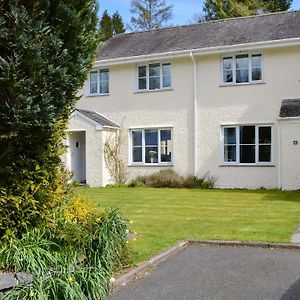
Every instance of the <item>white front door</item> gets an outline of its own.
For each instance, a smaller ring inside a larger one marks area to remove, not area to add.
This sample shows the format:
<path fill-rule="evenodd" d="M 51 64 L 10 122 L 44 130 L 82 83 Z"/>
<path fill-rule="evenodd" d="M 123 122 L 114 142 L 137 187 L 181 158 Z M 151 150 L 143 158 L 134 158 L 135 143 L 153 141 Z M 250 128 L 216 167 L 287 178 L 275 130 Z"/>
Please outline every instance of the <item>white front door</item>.
<path fill-rule="evenodd" d="M 74 131 L 69 133 L 68 137 L 69 141 L 69 145 L 70 165 L 70 170 L 72 171 L 73 175 L 73 181 L 79 181 L 82 183 L 86 183 L 86 140 L 85 133 L 86 132 L 82 131 L 75 132 Z"/>

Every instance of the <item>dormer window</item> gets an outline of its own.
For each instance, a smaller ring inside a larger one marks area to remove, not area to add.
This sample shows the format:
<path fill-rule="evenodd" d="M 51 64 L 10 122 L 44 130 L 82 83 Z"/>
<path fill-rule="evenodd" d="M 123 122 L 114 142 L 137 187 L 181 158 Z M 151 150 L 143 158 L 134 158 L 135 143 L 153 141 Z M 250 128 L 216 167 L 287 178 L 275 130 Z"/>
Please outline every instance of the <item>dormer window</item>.
<path fill-rule="evenodd" d="M 222 83 L 226 85 L 227 84 L 234 84 L 253 83 L 262 82 L 262 54 L 239 54 L 232 56 L 224 56 L 222 59 Z"/>
<path fill-rule="evenodd" d="M 102 95 L 109 94 L 109 70 L 107 69 L 101 69 L 99 70 L 90 72 L 89 85 L 89 94 L 92 95 Z"/>
<path fill-rule="evenodd" d="M 154 64 L 144 65 L 138 66 L 137 71 L 138 82 L 137 85 L 137 90 L 140 91 L 155 90 L 166 89 L 171 88 L 171 64 L 169 63 L 152 63 Z"/>

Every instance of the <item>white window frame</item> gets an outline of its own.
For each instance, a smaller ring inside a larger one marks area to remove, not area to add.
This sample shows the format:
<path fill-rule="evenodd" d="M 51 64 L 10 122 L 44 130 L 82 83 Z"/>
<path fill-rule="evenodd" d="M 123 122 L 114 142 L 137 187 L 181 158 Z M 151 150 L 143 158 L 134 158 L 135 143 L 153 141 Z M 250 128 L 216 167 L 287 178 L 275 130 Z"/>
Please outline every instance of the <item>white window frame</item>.
<path fill-rule="evenodd" d="M 173 142 L 173 128 L 171 127 L 146 127 L 141 128 L 135 128 L 129 129 L 129 147 L 128 151 L 129 157 L 129 165 L 132 166 L 172 166 L 173 164 L 174 155 L 173 150 L 174 149 Z M 145 131 L 146 131 L 149 130 L 158 131 L 158 162 L 156 163 L 146 163 L 145 160 L 145 152 L 146 148 L 145 141 Z M 161 134 L 160 132 L 163 130 L 170 130 L 171 132 L 171 161 L 169 162 L 161 162 L 161 146 L 160 142 Z M 142 162 L 133 162 L 133 145 L 132 132 L 136 132 L 137 131 L 142 131 Z"/>
<path fill-rule="evenodd" d="M 264 83 L 264 57 L 262 52 L 241 52 L 239 53 L 230 53 L 226 55 L 222 55 L 220 64 L 221 66 L 221 73 L 220 82 L 221 86 L 234 85 L 244 85 L 255 84 Z M 249 81 L 247 82 L 236 83 L 236 56 L 240 56 L 238 55 L 248 55 L 248 75 Z M 261 80 L 252 80 L 252 56 L 255 55 L 261 55 Z M 224 76 L 223 72 L 224 72 L 223 66 L 223 62 L 224 58 L 229 58 L 231 57 L 233 61 L 233 66 L 232 70 L 233 74 L 233 81 L 231 82 L 224 82 Z"/>
<path fill-rule="evenodd" d="M 109 95 L 110 93 L 110 72 L 109 68 L 100 68 L 102 69 L 92 70 L 89 73 L 89 74 L 87 90 L 87 95 L 90 96 L 98 96 Z M 100 93 L 100 71 L 104 71 L 102 70 L 107 70 L 109 75 L 108 83 L 109 91 L 108 93 Z M 90 90 L 90 74 L 93 73 L 97 73 L 97 92 L 95 93 L 91 93 Z"/>
<path fill-rule="evenodd" d="M 221 165 L 228 166 L 273 166 L 274 164 L 274 128 L 273 124 L 241 124 L 239 125 L 225 125 L 221 126 Z M 255 163 L 240 163 L 240 127 L 244 127 L 242 126 L 251 126 L 255 127 Z M 236 162 L 229 162 L 225 161 L 224 153 L 225 148 L 224 137 L 224 129 L 226 128 L 235 128 L 236 130 Z M 259 144 L 259 128 L 261 127 L 270 127 L 271 129 L 271 144 Z M 259 146 L 262 145 L 270 145 L 271 147 L 271 158 L 270 162 L 259 162 Z"/>
<path fill-rule="evenodd" d="M 172 89 L 173 80 L 172 79 L 172 63 L 168 61 L 164 61 L 162 62 L 154 62 L 146 63 L 142 64 L 142 63 L 137 65 L 136 70 L 136 91 L 139 92 L 151 92 L 156 91 L 167 90 Z M 149 65 L 153 65 L 154 64 L 159 64 L 160 66 L 160 88 L 158 89 L 149 89 Z M 170 66 L 170 75 L 171 83 L 170 87 L 163 87 L 163 75 L 162 66 L 165 64 L 169 64 Z M 146 67 L 146 89 L 139 89 L 139 67 Z"/>

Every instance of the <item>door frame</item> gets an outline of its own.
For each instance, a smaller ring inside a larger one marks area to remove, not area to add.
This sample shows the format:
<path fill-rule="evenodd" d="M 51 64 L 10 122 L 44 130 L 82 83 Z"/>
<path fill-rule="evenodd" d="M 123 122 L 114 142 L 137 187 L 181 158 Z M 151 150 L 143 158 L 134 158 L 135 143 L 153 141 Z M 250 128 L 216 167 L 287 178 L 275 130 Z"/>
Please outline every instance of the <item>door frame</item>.
<path fill-rule="evenodd" d="M 72 171 L 72 166 L 71 161 L 72 161 L 70 149 L 70 145 L 69 134 L 73 132 L 82 132 L 84 133 L 85 141 L 85 182 L 87 185 L 87 157 L 86 153 L 87 147 L 86 148 L 87 142 L 87 136 L 86 134 L 87 130 L 85 129 L 68 129 L 67 131 L 66 129 L 67 137 L 66 141 L 67 151 L 67 157 L 66 164 L 69 171 Z M 70 181 L 71 183 L 73 180 L 73 178 L 71 178 Z"/>

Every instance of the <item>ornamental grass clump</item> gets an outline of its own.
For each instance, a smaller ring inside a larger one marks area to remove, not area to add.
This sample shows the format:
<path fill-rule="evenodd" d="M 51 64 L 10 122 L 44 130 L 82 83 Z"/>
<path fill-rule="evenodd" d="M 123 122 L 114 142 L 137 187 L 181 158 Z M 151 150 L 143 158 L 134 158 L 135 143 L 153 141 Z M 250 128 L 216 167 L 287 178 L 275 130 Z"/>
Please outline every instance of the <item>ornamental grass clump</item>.
<path fill-rule="evenodd" d="M 37 228 L 29 230 L 19 239 L 12 237 L 8 240 L 2 240 L 0 255 L 0 269 L 12 272 L 25 272 L 33 275 L 34 281 L 30 284 L 19 285 L 6 295 L 6 299 L 103 299 L 108 293 L 113 274 L 129 263 L 130 259 L 126 241 L 127 223 L 121 217 L 117 208 L 99 209 L 87 203 L 85 213 L 86 219 L 74 218 L 77 214 L 74 205 L 78 204 L 78 198 L 64 205 L 56 215 L 54 224 L 46 228 Z M 64 218 L 69 215 L 69 219 Z"/>

